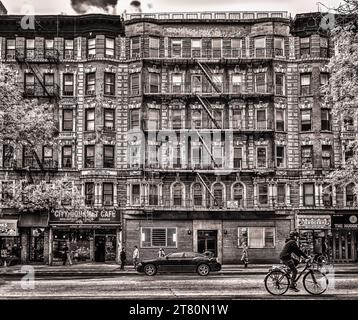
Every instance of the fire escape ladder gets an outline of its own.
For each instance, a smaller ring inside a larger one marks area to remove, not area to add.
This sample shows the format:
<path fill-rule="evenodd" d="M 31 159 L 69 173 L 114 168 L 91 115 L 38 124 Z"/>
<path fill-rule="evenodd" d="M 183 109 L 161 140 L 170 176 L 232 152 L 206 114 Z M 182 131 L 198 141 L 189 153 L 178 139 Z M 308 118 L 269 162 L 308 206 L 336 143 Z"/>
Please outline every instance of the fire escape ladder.
<path fill-rule="evenodd" d="M 38 164 L 41 171 L 44 171 L 43 163 L 41 162 L 36 151 L 33 149 L 32 152 L 35 159 L 37 163 Z"/>
<path fill-rule="evenodd" d="M 38 82 L 41 86 L 44 91 L 45 94 L 50 97 L 52 96 L 48 91 L 44 83 L 44 80 L 39 69 L 35 67 L 35 66 L 31 64 L 25 59 L 24 61 L 28 69 L 30 69 L 34 75 Z"/>
<path fill-rule="evenodd" d="M 208 100 L 204 98 L 199 96 L 197 93 L 196 96 L 200 102 L 204 109 L 207 113 L 212 121 L 215 125 L 217 129 L 221 129 L 221 128 L 218 122 L 217 122 L 215 118 L 210 110 L 211 106 Z"/>
<path fill-rule="evenodd" d="M 208 186 L 208 185 L 203 178 L 203 176 L 198 172 L 196 172 L 197 175 L 199 179 L 207 190 L 212 199 L 213 199 L 215 204 L 217 204 L 217 201 L 214 194 L 213 194 L 211 190 Z"/>
<path fill-rule="evenodd" d="M 212 74 L 208 65 L 197 61 L 198 65 L 203 72 L 205 76 L 209 82 L 213 87 L 217 93 L 222 93 L 222 91 L 220 87 L 218 85 L 213 79 L 213 78 Z"/>
<path fill-rule="evenodd" d="M 204 147 L 210 156 L 212 161 L 213 161 L 214 166 L 217 167 L 218 167 L 218 164 L 217 164 L 213 155 L 210 149 L 207 145 L 205 141 L 200 133 L 197 129 L 194 129 L 199 138 L 199 139 L 201 143 Z"/>

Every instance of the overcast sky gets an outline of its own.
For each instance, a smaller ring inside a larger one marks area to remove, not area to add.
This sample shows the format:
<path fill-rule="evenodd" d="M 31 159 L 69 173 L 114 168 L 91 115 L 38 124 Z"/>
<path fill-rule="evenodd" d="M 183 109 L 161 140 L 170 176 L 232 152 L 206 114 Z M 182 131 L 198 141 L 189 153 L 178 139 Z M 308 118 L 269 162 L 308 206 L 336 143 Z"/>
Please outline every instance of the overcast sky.
<path fill-rule="evenodd" d="M 294 14 L 301 12 L 312 12 L 317 11 L 317 0 L 226 0 L 142 0 L 142 12 L 182 11 L 251 11 L 255 10 L 260 11 L 269 10 L 273 11 L 278 10 L 283 11 L 287 11 Z M 58 14 L 62 12 L 69 14 L 76 14 L 71 5 L 71 0 L 59 0 L 55 1 L 47 0 L 1 0 L 8 10 L 9 14 L 20 14 L 25 13 L 28 9 L 30 4 L 36 14 Z M 118 15 L 125 10 L 130 11 L 130 0 L 118 0 Z M 342 0 L 323 0 L 322 2 L 327 6 L 332 8 L 337 7 Z M 322 5 L 320 11 L 326 11 Z"/>

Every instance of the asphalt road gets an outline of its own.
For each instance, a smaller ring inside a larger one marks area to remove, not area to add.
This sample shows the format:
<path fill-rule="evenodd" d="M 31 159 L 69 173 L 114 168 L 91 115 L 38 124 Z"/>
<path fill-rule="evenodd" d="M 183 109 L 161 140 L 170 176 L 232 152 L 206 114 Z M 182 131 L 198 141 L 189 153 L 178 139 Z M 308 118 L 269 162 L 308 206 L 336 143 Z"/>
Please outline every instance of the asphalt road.
<path fill-rule="evenodd" d="M 264 286 L 264 275 L 219 275 L 212 274 L 206 277 L 201 277 L 195 274 L 160 274 L 153 277 L 138 274 L 138 275 L 119 276 L 85 277 L 37 277 L 33 280 L 24 281 L 19 278 L 0 278 L 0 299 L 105 299 L 210 299 L 277 299 L 266 292 Z M 344 274 L 329 278 L 330 283 L 327 291 L 319 299 L 358 299 L 358 274 Z M 307 294 L 300 282 L 298 287 L 301 291 L 297 293 L 290 291 L 278 299 L 316 299 L 316 297 Z"/>

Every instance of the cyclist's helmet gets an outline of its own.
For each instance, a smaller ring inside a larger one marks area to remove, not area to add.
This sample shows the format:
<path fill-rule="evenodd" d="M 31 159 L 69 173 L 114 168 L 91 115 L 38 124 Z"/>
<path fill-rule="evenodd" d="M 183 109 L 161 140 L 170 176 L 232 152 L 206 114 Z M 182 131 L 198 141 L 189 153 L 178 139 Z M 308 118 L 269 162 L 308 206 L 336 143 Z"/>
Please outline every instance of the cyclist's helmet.
<path fill-rule="evenodd" d="M 293 239 L 299 236 L 299 233 L 296 231 L 290 231 L 289 236 L 292 240 Z"/>

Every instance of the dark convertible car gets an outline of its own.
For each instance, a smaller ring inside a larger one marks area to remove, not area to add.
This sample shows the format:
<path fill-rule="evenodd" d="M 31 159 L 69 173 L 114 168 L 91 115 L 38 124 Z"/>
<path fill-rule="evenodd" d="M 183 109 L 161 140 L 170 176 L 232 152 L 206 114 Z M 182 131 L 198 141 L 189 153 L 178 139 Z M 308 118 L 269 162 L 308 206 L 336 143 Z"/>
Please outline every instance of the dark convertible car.
<path fill-rule="evenodd" d="M 137 270 L 139 272 L 144 273 L 149 276 L 153 276 L 158 272 L 197 272 L 199 275 L 204 276 L 208 275 L 212 271 L 221 271 L 221 264 L 213 257 L 209 257 L 199 253 L 191 252 L 180 252 L 178 253 L 171 253 L 163 257 L 151 260 L 144 260 L 138 265 Z"/>

